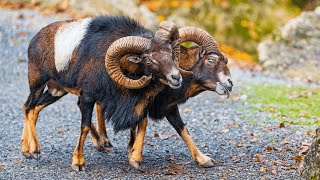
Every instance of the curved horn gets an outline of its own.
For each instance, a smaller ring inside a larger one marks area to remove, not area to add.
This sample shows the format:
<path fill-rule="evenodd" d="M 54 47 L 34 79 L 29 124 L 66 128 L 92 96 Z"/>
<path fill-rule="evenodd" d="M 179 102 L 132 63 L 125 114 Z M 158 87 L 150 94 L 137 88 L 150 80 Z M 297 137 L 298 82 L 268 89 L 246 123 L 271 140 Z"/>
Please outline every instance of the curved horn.
<path fill-rule="evenodd" d="M 124 87 L 130 89 L 139 89 L 144 87 L 149 84 L 150 81 L 152 77 L 150 76 L 142 76 L 140 79 L 136 80 L 131 79 L 125 76 L 122 72 L 120 68 L 119 63 L 120 59 L 125 55 L 131 53 L 137 54 L 141 54 L 145 51 L 150 48 L 151 44 L 151 40 L 145 38 L 134 36 L 127 36 L 129 37 L 124 37 L 117 40 L 111 44 L 107 51 L 105 59 L 105 63 L 107 71 L 110 76 L 110 77 L 116 84 Z"/>
<path fill-rule="evenodd" d="M 155 35 L 155 38 L 161 41 L 168 42 L 166 41 L 170 40 L 173 51 L 172 55 L 174 60 L 177 65 L 179 64 L 180 56 L 180 44 L 181 44 L 180 40 L 179 31 L 175 24 L 172 22 L 168 21 L 164 21 L 159 24 L 158 30 Z M 183 77 L 189 77 L 193 75 L 194 74 L 190 71 L 186 71 L 182 69 L 179 66 L 179 70 L 180 72 Z"/>
<path fill-rule="evenodd" d="M 190 26 L 188 27 L 184 27 L 179 29 L 180 39 L 181 39 L 181 43 L 188 41 L 192 41 L 204 47 L 206 52 L 209 53 L 213 52 L 215 50 L 219 50 L 218 44 L 216 40 L 207 32 L 204 30 L 200 28 Z"/>
<path fill-rule="evenodd" d="M 180 58 L 180 42 L 179 31 L 175 24 L 172 22 L 168 21 L 164 21 L 159 24 L 158 30 L 155 34 L 155 38 L 157 39 L 157 38 L 161 40 L 162 41 L 166 42 L 170 41 L 173 51 L 173 57 L 174 61 L 178 63 Z"/>

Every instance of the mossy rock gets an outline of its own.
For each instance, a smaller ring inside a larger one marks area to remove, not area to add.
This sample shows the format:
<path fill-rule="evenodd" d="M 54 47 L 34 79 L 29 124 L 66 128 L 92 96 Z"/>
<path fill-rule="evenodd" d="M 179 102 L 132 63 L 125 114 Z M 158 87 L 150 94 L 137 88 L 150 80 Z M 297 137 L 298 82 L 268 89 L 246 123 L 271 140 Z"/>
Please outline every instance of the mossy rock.
<path fill-rule="evenodd" d="M 304 161 L 301 166 L 300 169 L 301 176 L 309 180 L 320 180 L 320 129 L 319 127 L 316 131 L 316 135 L 313 141 L 309 151 L 306 156 L 305 155 Z"/>

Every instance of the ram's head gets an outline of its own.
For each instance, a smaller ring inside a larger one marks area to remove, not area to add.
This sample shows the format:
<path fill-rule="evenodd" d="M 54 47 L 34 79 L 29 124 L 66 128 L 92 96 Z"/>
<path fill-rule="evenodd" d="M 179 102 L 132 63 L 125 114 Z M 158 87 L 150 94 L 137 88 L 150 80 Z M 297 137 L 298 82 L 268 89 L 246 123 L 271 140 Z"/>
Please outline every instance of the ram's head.
<path fill-rule="evenodd" d="M 217 92 L 220 95 L 226 95 L 229 97 L 232 90 L 233 84 L 231 77 L 230 72 L 227 66 L 228 60 L 226 56 L 221 53 L 219 49 L 218 44 L 214 38 L 210 34 L 203 30 L 199 28 L 193 27 L 185 27 L 179 29 L 180 39 L 181 37 L 181 42 L 191 41 L 197 43 L 199 46 L 181 49 L 182 53 L 180 54 L 183 56 L 181 61 L 178 65 L 183 69 L 190 70 L 194 73 L 195 89 L 193 95 L 194 95 L 205 90 L 209 90 Z"/>
<path fill-rule="evenodd" d="M 153 38 L 151 39 L 135 36 L 130 36 L 119 39 L 112 43 L 108 49 L 106 55 L 106 68 L 112 80 L 117 84 L 129 89 L 139 89 L 148 85 L 153 76 L 157 76 L 161 82 L 168 85 L 172 88 L 179 88 L 182 82 L 182 78 L 176 63 L 179 61 L 180 49 L 180 45 L 179 32 L 174 23 L 165 21 L 160 24 L 158 29 Z M 147 74 L 138 79 L 131 79 L 125 76 L 121 70 L 119 63 L 121 58 L 125 56 L 127 55 L 130 62 L 144 65 L 143 67 L 151 74 Z M 191 73 L 181 70 L 182 73 L 187 75 Z"/>

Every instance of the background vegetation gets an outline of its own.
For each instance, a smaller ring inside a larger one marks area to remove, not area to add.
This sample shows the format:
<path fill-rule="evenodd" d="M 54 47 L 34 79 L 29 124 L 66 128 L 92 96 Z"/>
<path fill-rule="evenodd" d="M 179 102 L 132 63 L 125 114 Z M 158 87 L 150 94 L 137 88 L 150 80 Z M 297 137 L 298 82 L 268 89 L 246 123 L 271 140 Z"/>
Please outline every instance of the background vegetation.
<path fill-rule="evenodd" d="M 289 20 L 299 15 L 302 10 L 311 10 L 320 5 L 320 0 L 87 0 L 15 0 L 3 0 L 0 4 L 7 2 L 12 3 L 17 3 L 26 6 L 33 5 L 40 8 L 53 9 L 57 12 L 73 11 L 83 15 L 106 14 L 118 14 L 131 16 L 143 23 L 155 25 L 159 22 L 167 19 L 176 22 L 179 26 L 192 25 L 204 28 L 212 34 L 220 43 L 221 49 L 231 58 L 240 60 L 253 61 L 257 60 L 257 52 L 256 48 L 258 43 L 265 38 L 272 38 L 273 34 L 278 34 L 275 30 L 283 25 Z M 151 15 L 145 12 L 144 7 L 145 7 L 156 15 Z M 153 24 L 147 21 L 155 22 Z M 139 17 L 146 16 L 143 18 Z"/>
<path fill-rule="evenodd" d="M 244 51 L 256 57 L 256 49 L 257 45 L 263 38 L 272 37 L 275 29 L 281 26 L 290 19 L 300 14 L 301 10 L 311 10 L 320 4 L 320 0 L 200 0 L 179 1 L 175 0 L 172 1 L 164 0 L 155 1 L 151 0 L 140 0 L 139 2 L 146 5 L 151 10 L 157 13 L 160 20 L 166 19 L 168 18 L 173 20 L 180 19 L 177 23 L 184 25 L 187 24 L 192 24 L 206 29 L 219 41 L 229 45 L 222 49 L 228 52 L 235 48 L 239 50 Z M 242 58 L 246 59 L 249 58 L 245 56 Z"/>

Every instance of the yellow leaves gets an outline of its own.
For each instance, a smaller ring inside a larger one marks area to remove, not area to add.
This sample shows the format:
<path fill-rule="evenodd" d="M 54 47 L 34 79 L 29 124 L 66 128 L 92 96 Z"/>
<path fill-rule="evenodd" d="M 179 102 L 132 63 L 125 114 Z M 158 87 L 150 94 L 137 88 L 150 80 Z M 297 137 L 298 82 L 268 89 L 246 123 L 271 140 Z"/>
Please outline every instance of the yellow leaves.
<path fill-rule="evenodd" d="M 255 153 L 256 161 L 257 162 L 261 162 L 261 161 L 265 156 L 266 158 L 266 155 L 256 154 Z"/>
<path fill-rule="evenodd" d="M 163 16 L 159 15 L 157 16 L 158 22 L 166 21 L 165 20 L 167 19 Z"/>
<path fill-rule="evenodd" d="M 240 61 L 244 61 L 253 63 L 254 62 L 254 58 L 250 55 L 247 53 L 236 49 L 232 47 L 222 43 L 219 43 L 219 46 L 222 52 L 226 54 L 227 54 L 228 58 L 235 59 L 233 60 Z"/>
<path fill-rule="evenodd" d="M 140 4 L 142 4 L 147 7 L 150 11 L 154 12 L 158 12 L 161 8 L 168 8 L 166 7 L 173 8 L 186 7 L 190 7 L 194 5 L 198 0 L 186 0 L 182 1 L 178 0 L 170 0 L 172 1 L 164 0 L 152 1 L 144 0 L 140 0 L 139 3 Z"/>

